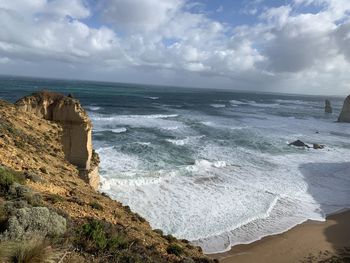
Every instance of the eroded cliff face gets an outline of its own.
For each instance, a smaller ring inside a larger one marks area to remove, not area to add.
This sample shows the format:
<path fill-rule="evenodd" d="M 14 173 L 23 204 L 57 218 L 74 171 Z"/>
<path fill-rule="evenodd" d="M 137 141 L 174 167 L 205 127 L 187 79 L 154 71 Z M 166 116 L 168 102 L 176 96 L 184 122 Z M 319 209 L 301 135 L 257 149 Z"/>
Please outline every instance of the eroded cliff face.
<path fill-rule="evenodd" d="M 341 113 L 338 119 L 338 122 L 346 122 L 350 123 L 350 95 L 345 99 Z"/>
<path fill-rule="evenodd" d="M 61 140 L 63 146 L 63 150 L 66 158 L 70 163 L 78 167 L 82 178 L 88 182 L 93 188 L 97 189 L 99 185 L 98 165 L 99 161 L 97 153 L 93 153 L 92 140 L 92 124 L 86 112 L 82 107 L 78 100 L 57 93 L 42 91 L 23 98 L 19 100 L 15 103 L 18 108 L 22 110 L 33 114 L 41 118 L 55 122 L 61 125 L 63 129 Z"/>

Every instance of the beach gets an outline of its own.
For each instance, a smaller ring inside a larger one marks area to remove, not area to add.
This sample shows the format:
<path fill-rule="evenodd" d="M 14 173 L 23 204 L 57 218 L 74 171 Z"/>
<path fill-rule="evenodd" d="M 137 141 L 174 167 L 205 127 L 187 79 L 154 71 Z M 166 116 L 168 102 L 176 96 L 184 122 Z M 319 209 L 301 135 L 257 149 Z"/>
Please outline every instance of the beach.
<path fill-rule="evenodd" d="M 233 247 L 229 252 L 218 254 L 213 254 L 209 257 L 219 259 L 221 263 L 248 263 L 257 262 L 262 263 L 267 262 L 271 263 L 276 262 L 280 263 L 287 262 L 317 262 L 328 258 L 338 250 L 350 246 L 350 240 L 349 236 L 350 230 L 350 211 L 348 210 L 343 212 L 329 216 L 325 222 L 311 221 L 307 221 L 282 234 L 266 237 L 258 241 L 245 245 L 238 245 Z"/>

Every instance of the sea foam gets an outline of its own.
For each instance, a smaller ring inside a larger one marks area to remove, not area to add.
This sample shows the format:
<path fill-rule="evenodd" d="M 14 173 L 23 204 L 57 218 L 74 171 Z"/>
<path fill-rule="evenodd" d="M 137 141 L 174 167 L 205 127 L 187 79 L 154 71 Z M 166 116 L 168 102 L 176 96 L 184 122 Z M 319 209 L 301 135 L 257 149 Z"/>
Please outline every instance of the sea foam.
<path fill-rule="evenodd" d="M 164 114 L 136 115 L 120 115 L 95 117 L 94 126 L 129 127 L 137 128 L 137 137 L 123 138 L 112 147 L 103 146 L 98 149 L 101 159 L 102 190 L 114 198 L 126 204 L 147 219 L 154 228 L 162 229 L 165 233 L 190 240 L 195 244 L 200 245 L 206 253 L 227 251 L 232 245 L 252 242 L 265 236 L 283 232 L 296 225 L 309 219 L 324 220 L 326 215 L 350 206 L 350 164 L 348 158 L 350 146 L 349 140 L 350 132 L 348 126 L 338 123 L 312 112 L 308 106 L 297 102 L 286 107 L 277 107 L 275 103 L 284 103 L 271 100 L 259 104 L 249 100 L 241 101 L 237 100 L 230 103 L 244 107 L 226 107 L 219 111 L 222 115 L 211 115 L 212 111 L 208 110 L 208 114 L 199 111 L 175 109 Z M 285 143 L 298 139 L 311 143 L 325 144 L 326 148 L 322 150 L 309 150 L 290 147 Z M 151 146 L 139 148 L 135 142 L 141 139 L 150 142 Z"/>

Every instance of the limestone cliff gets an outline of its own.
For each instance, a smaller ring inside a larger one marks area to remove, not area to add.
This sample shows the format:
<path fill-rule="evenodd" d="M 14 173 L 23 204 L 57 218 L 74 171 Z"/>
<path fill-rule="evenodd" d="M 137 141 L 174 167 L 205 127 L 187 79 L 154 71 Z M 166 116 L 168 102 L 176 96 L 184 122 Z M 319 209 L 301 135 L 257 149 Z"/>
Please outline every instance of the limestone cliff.
<path fill-rule="evenodd" d="M 339 114 L 338 122 L 346 122 L 350 123 L 350 95 L 345 99 L 342 110 L 340 116 Z"/>
<path fill-rule="evenodd" d="M 22 110 L 33 114 L 40 118 L 56 122 L 62 126 L 63 130 L 61 138 L 64 153 L 67 160 L 72 164 L 78 167 L 80 174 L 93 188 L 97 189 L 99 185 L 98 164 L 98 156 L 95 152 L 93 155 L 92 138 L 92 124 L 86 112 L 82 107 L 78 100 L 65 96 L 62 94 L 45 91 L 42 91 L 23 98 L 16 102 L 17 107 Z"/>

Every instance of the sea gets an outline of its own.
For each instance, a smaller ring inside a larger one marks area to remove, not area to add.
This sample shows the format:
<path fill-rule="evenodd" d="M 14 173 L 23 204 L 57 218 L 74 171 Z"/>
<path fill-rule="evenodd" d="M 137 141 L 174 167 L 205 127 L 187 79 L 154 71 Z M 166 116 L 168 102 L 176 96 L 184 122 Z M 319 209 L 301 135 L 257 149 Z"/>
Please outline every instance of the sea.
<path fill-rule="evenodd" d="M 0 98 L 13 102 L 25 95 L 45 89 L 74 95 L 87 111 L 93 123 L 93 144 L 101 159 L 100 172 L 102 182 L 100 191 L 130 207 L 150 222 L 151 226 L 175 237 L 189 240 L 202 248 L 205 253 L 223 252 L 235 245 L 249 243 L 266 236 L 281 233 L 309 219 L 324 221 L 326 216 L 350 207 L 350 124 L 336 122 L 345 97 L 331 97 L 234 91 L 213 89 L 187 88 L 133 84 L 28 78 L 1 76 L 0 81 Z M 310 145 L 314 143 L 325 145 L 324 149 L 300 148 L 287 145 L 298 139 Z M 334 114 L 324 114 L 325 98 L 331 100 Z"/>

